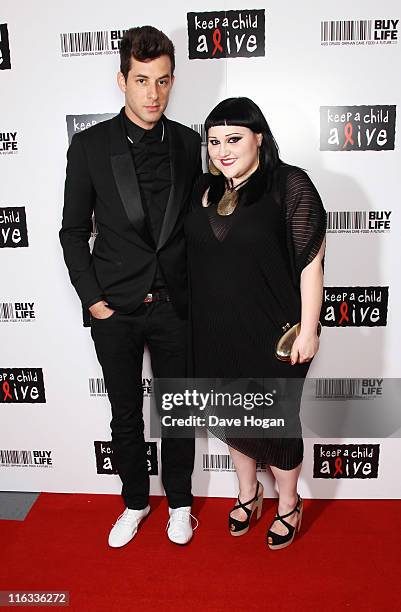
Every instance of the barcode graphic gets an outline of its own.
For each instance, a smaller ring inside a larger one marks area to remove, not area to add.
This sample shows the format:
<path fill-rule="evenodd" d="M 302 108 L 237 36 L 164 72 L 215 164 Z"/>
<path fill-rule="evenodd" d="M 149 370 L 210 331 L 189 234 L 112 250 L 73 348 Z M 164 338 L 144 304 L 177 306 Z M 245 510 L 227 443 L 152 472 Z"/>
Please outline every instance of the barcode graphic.
<path fill-rule="evenodd" d="M 0 465 L 33 465 L 32 455 L 32 451 L 22 450 L 0 450 Z"/>
<path fill-rule="evenodd" d="M 234 470 L 235 468 L 230 455 L 208 454 L 203 454 L 203 469 L 206 470 Z M 266 470 L 266 464 L 262 462 L 258 461 L 256 464 L 257 471 L 261 471 Z"/>
<path fill-rule="evenodd" d="M 367 228 L 367 211 L 328 211 L 327 216 L 327 230 L 361 230 Z"/>
<path fill-rule="evenodd" d="M 9 319 L 13 319 L 15 318 L 14 307 L 13 303 L 0 303 L 0 319 L 8 320 Z"/>
<path fill-rule="evenodd" d="M 325 21 L 321 22 L 321 42 L 361 41 L 372 40 L 373 20 L 337 20 L 335 21 Z"/>
<path fill-rule="evenodd" d="M 204 124 L 191 124 L 191 128 L 195 131 L 198 132 L 201 137 L 202 144 L 207 144 L 206 133 L 205 129 Z"/>
<path fill-rule="evenodd" d="M 325 399 L 332 399 L 355 398 L 363 397 L 361 391 L 362 387 L 361 383 L 361 379 L 355 379 L 348 378 L 344 379 L 316 379 L 316 398 Z"/>
<path fill-rule="evenodd" d="M 107 390 L 104 379 L 102 378 L 89 378 L 89 387 L 90 395 L 105 395 L 107 394 Z"/>
<path fill-rule="evenodd" d="M 60 34 L 61 49 L 63 53 L 80 53 L 100 51 L 108 51 L 110 47 L 109 42 L 109 31 L 99 31 L 97 32 L 91 32 L 69 33 Z"/>
<path fill-rule="evenodd" d="M 231 455 L 209 454 L 203 454 L 203 469 L 206 470 L 216 469 L 229 470 L 234 470 L 234 465 L 231 459 Z"/>

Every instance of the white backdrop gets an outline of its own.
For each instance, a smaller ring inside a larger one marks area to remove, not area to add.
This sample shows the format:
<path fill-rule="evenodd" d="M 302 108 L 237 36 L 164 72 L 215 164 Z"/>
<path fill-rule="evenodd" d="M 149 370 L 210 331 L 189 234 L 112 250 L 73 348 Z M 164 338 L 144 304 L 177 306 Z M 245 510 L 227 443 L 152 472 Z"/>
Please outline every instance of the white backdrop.
<path fill-rule="evenodd" d="M 391 123 L 400 104 L 400 26 L 397 0 L 386 0 L 378 6 L 373 0 L 339 1 L 331 5 L 315 0 L 306 3 L 270 1 L 230 4 L 224 0 L 135 3 L 124 0 L 103 4 L 90 0 L 1 1 L 0 15 L 0 49 L 0 237 L 2 278 L 0 296 L 0 490 L 118 493 L 120 479 L 111 473 L 108 448 L 110 413 L 89 330 L 82 327 L 80 303 L 68 279 L 58 239 L 62 211 L 65 158 L 68 141 L 66 116 L 75 132 L 118 112 L 124 102 L 115 80 L 119 56 L 111 49 L 122 29 L 149 23 L 163 30 L 176 44 L 176 80 L 167 115 L 187 125 L 199 125 L 217 102 L 229 96 L 246 95 L 261 105 L 279 145 L 282 159 L 307 169 L 330 213 L 326 255 L 325 286 L 334 296 L 345 292 L 349 318 L 339 324 L 339 301 L 334 323 L 325 318 L 320 350 L 310 370 L 310 377 L 329 379 L 356 379 L 355 386 L 379 397 L 385 378 L 401 378 L 399 353 L 401 320 L 399 272 L 400 246 L 400 151 L 398 135 Z M 401 447 L 398 436 L 385 439 L 306 439 L 300 491 L 305 497 L 336 498 L 401 498 L 401 481 L 392 477 L 401 460 Z M 237 11 L 246 15 L 252 9 L 265 10 L 265 52 L 259 57 L 188 59 L 187 12 Z M 216 439 L 198 439 L 193 488 L 195 495 L 235 496 L 237 488 L 235 475 L 226 459 L 228 449 Z M 72 56 L 71 37 L 60 38 L 61 33 L 104 32 L 110 48 L 91 52 L 94 43 Z M 342 474 L 331 458 L 326 479 L 314 459 L 314 447 L 332 445 L 343 455 Z M 350 318 L 354 287 L 376 287 L 372 301 L 360 298 L 355 326 Z M 354 107 L 344 122 L 339 107 L 366 106 L 359 120 Z M 262 465 L 261 470 L 267 496 L 273 493 L 273 483 Z M 151 475 L 151 494 L 162 493 L 159 475 Z M 346 24 L 321 26 L 322 22 L 355 20 L 352 32 Z M 145 357 L 144 386 L 152 375 Z M 27 243 L 24 247 L 23 208 L 26 214 Z M 345 453 L 345 445 L 353 445 L 354 457 Z M 336 143 L 332 128 L 339 128 L 340 142 Z M 152 458 L 150 465 L 152 472 L 158 471 Z M 9 46 L 11 68 L 7 67 Z"/>

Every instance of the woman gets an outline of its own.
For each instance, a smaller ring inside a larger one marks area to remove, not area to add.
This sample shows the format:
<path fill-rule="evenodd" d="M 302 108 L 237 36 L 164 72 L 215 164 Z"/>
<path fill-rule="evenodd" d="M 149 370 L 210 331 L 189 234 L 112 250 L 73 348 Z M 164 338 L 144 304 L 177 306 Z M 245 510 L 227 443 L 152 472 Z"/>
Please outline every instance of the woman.
<path fill-rule="evenodd" d="M 224 100 L 213 109 L 205 123 L 208 144 L 209 172 L 200 178 L 194 190 L 192 207 L 186 222 L 191 298 L 193 376 L 200 378 L 263 378 L 272 377 L 304 379 L 319 345 L 317 329 L 322 299 L 326 214 L 318 194 L 307 174 L 297 167 L 286 165 L 280 160 L 277 145 L 259 107 L 250 99 L 241 97 Z M 278 485 L 279 498 L 277 514 L 267 534 L 267 542 L 271 549 L 283 548 L 291 543 L 302 518 L 302 501 L 296 490 L 303 457 L 303 442 L 300 435 L 294 438 L 228 439 L 223 427 L 212 432 L 228 442 L 239 483 L 238 501 L 228 516 L 230 533 L 236 536 L 246 533 L 254 510 L 260 516 L 264 490 L 256 476 L 256 460 L 269 464 Z M 280 327 L 285 321 L 301 322 L 301 331 L 293 345 L 290 363 L 279 361 L 274 354 Z M 301 385 L 296 403 L 299 412 Z M 282 321 L 276 319 L 282 311 Z"/>

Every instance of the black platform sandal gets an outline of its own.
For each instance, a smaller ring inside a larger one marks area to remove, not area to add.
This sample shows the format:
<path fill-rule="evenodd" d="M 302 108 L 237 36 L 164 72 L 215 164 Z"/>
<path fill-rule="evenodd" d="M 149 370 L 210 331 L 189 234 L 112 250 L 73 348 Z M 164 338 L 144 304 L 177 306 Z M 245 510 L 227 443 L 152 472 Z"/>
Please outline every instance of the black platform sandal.
<path fill-rule="evenodd" d="M 284 548 L 290 545 L 295 537 L 295 533 L 300 530 L 302 520 L 303 506 L 303 501 L 298 493 L 297 503 L 294 509 L 290 512 L 282 516 L 277 513 L 273 522 L 271 525 L 267 534 L 267 543 L 270 549 L 275 550 Z M 275 521 L 278 520 L 284 524 L 288 531 L 287 535 L 282 535 L 272 532 L 271 528 Z M 296 512 L 298 513 L 296 526 L 294 526 L 284 520 L 284 519 Z"/>
<path fill-rule="evenodd" d="M 257 510 L 256 518 L 259 519 L 261 515 L 263 502 L 263 489 L 258 480 L 255 496 L 250 500 L 244 503 L 241 502 L 238 495 L 238 500 L 236 505 L 231 509 L 229 517 L 229 529 L 232 536 L 240 536 L 245 534 L 249 529 L 250 521 L 255 510 Z M 239 508 L 243 509 L 247 515 L 247 519 L 243 521 L 231 517 L 231 512 Z M 250 504 L 252 504 L 251 508 L 246 507 Z M 259 494 L 259 487 L 261 491 Z"/>

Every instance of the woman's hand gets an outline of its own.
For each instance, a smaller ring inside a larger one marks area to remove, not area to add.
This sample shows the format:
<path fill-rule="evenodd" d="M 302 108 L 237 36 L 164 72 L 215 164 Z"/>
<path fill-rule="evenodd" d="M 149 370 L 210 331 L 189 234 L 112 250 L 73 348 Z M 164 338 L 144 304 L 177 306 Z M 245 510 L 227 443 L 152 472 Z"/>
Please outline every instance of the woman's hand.
<path fill-rule="evenodd" d="M 291 365 L 294 365 L 296 363 L 302 363 L 309 362 L 314 356 L 317 352 L 319 347 L 319 338 L 316 333 L 314 334 L 303 334 L 301 330 L 299 335 L 294 342 L 293 347 L 291 353 Z"/>

